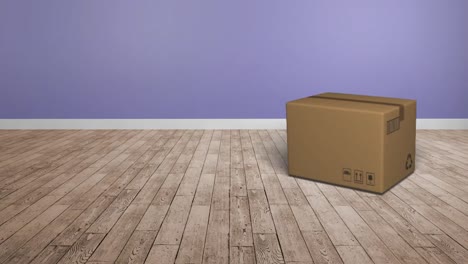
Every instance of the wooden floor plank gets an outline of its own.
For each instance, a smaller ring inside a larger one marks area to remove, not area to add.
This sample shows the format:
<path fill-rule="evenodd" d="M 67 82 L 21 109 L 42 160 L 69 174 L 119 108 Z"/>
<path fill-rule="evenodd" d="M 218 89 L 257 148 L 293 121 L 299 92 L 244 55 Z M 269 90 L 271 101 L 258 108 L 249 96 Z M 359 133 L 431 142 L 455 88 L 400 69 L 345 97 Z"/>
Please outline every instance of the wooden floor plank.
<path fill-rule="evenodd" d="M 212 208 L 210 215 L 205 244 L 204 248 L 203 263 L 220 264 L 224 264 L 228 263 L 229 259 L 229 210 L 216 210 Z"/>
<path fill-rule="evenodd" d="M 213 193 L 211 197 L 210 211 L 203 252 L 203 263 L 207 263 L 220 264 L 229 263 L 229 256 L 230 252 L 229 247 L 230 205 L 231 161 L 231 131 L 223 131 L 221 137 L 216 172 L 214 179 Z"/>
<path fill-rule="evenodd" d="M 285 163 L 287 164 L 288 160 L 287 155 L 287 146 L 286 142 L 282 139 L 277 130 L 269 130 L 267 131 L 276 147 L 277 148 L 279 153 L 282 157 Z"/>
<path fill-rule="evenodd" d="M 136 149 L 130 153 L 130 156 L 105 175 L 102 180 L 92 186 L 90 190 L 74 199 L 72 197 L 68 197 L 68 203 L 72 202 L 75 209 L 84 209 L 105 191 L 107 195 L 117 195 L 122 190 L 125 185 L 123 185 L 112 192 L 108 189 L 119 179 L 124 179 L 124 181 L 118 184 L 121 184 L 129 181 L 124 178 L 135 176 L 144 165 L 153 156 L 152 152 L 149 156 L 145 155 L 155 142 L 144 142 L 142 146 Z M 145 141 L 153 141 L 158 142 L 161 135 L 156 134 L 156 137 L 149 133 L 149 138 L 145 138 Z M 67 204 L 67 200 L 63 199 L 60 202 Z M 140 159 L 145 157 L 145 160 Z"/>
<path fill-rule="evenodd" d="M 277 130 L 278 133 L 285 143 L 287 143 L 287 134 L 285 130 Z"/>
<path fill-rule="evenodd" d="M 310 231 L 306 232 L 303 232 L 303 236 L 309 250 L 313 259 L 314 263 L 320 264 L 321 263 L 330 263 L 328 264 L 337 263 L 342 263 L 341 259 L 338 254 L 335 248 L 331 242 L 327 234 L 323 231 Z"/>
<path fill-rule="evenodd" d="M 468 216 L 468 203 L 467 203 L 455 196 L 431 183 L 427 181 L 422 178 L 414 178 L 412 175 L 407 182 L 406 180 L 405 183 L 410 183 L 419 187 L 419 188 L 416 188 L 415 192 L 418 192 L 418 189 L 422 189 L 425 193 L 429 193 L 448 204 Z"/>
<path fill-rule="evenodd" d="M 255 264 L 256 262 L 255 252 L 253 247 L 251 246 L 247 247 L 245 246 L 234 246 L 230 248 L 230 263 L 233 264 Z"/>
<path fill-rule="evenodd" d="M 178 245 L 154 245 L 151 250 L 145 262 L 149 264 L 154 263 L 174 263 L 177 253 L 178 249 Z"/>
<path fill-rule="evenodd" d="M 456 263 L 449 257 L 438 248 L 435 248 L 429 247 L 427 248 L 416 248 L 416 250 L 428 263 L 433 264 L 443 264 L 447 263 L 448 264 L 452 264 Z"/>
<path fill-rule="evenodd" d="M 452 259 L 457 263 L 465 263 L 468 259 L 468 250 L 457 243 L 453 239 L 448 236 L 444 234 L 442 235 L 427 235 L 427 236 L 433 244 L 434 244 Z"/>
<path fill-rule="evenodd" d="M 143 204 L 131 204 L 122 215 L 111 230 L 109 232 L 105 238 L 96 249 L 92 255 L 89 260 L 91 261 L 95 261 L 114 262 L 117 258 L 135 229 L 146 210 L 149 205 Z"/>
<path fill-rule="evenodd" d="M 396 231 L 387 224 L 383 218 L 373 211 L 366 210 L 364 211 L 360 211 L 359 214 L 372 229 L 375 233 L 381 240 L 391 251 L 399 261 L 406 263 L 425 263 L 424 259 L 405 241 L 400 237 Z M 360 244 L 364 245 L 363 243 Z"/>
<path fill-rule="evenodd" d="M 18 135 L 23 131 L 15 131 L 11 130 L 15 133 L 9 133 L 8 135 L 4 135 L 2 145 L 5 149 L 5 154 L 17 154 L 22 153 L 26 151 L 30 151 L 32 149 L 23 149 L 24 146 L 30 145 L 34 145 L 39 146 L 47 140 L 55 136 L 58 137 L 69 134 L 72 131 L 68 130 L 64 130 L 59 132 L 49 130 L 37 131 L 26 136 Z"/>
<path fill-rule="evenodd" d="M 248 196 L 250 208 L 252 224 L 252 229 L 253 233 L 263 233 L 261 234 L 270 233 L 276 233 L 275 227 L 270 211 L 270 209 L 264 190 L 253 189 L 248 191 Z"/>
<path fill-rule="evenodd" d="M 442 234 L 443 232 L 418 212 L 405 203 L 391 192 L 388 192 L 381 196 L 383 200 L 393 208 L 397 212 L 404 218 L 409 222 L 423 234 Z"/>
<path fill-rule="evenodd" d="M 98 154 L 101 151 L 109 147 L 119 145 L 118 141 L 127 139 L 127 134 L 122 135 L 118 134 L 111 137 L 100 144 L 93 144 L 91 149 L 86 149 L 77 156 L 72 156 L 72 159 L 68 159 L 65 163 L 50 171 L 46 170 L 38 170 L 29 175 L 9 185 L 8 188 L 15 189 L 15 191 L 5 198 L 2 199 L 3 203 L 13 203 L 28 194 L 32 191 L 39 187 L 53 187 L 55 188 L 83 170 L 87 168 L 92 164 L 104 156 L 104 153 Z M 109 141 L 115 141 L 112 143 Z"/>
<path fill-rule="evenodd" d="M 126 145 L 120 145 L 115 151 L 103 156 L 96 156 L 97 158 L 93 157 L 90 162 L 85 162 L 79 165 L 84 165 L 76 171 L 73 169 L 61 175 L 50 181 L 51 178 L 46 177 L 43 179 L 40 178 L 38 182 L 34 186 L 34 182 L 30 182 L 33 184 L 25 189 L 18 190 L 18 191 L 29 192 L 31 188 L 38 188 L 42 183 L 44 187 L 52 188 L 53 187 L 57 188 L 48 194 L 49 197 L 54 197 L 58 200 L 64 196 L 81 182 L 104 166 L 114 158 L 127 147 L 132 144 L 130 143 Z M 5 198 L 7 199 L 13 196 L 9 196 Z M 136 138 L 132 138 L 133 142 Z M 49 181 L 48 183 L 45 184 L 43 183 Z M 14 198 L 18 200 L 18 197 Z"/>
<path fill-rule="evenodd" d="M 405 187 L 405 190 L 409 192 L 420 200 L 424 201 L 425 203 L 433 208 L 442 214 L 449 218 L 458 225 L 468 231 L 468 213 L 464 213 L 463 209 L 459 210 L 454 207 L 450 204 L 435 196 L 421 188 L 418 187 L 409 189 Z M 403 186 L 400 187 L 403 188 Z"/>
<path fill-rule="evenodd" d="M 276 234 L 254 234 L 254 239 L 256 259 L 258 264 L 273 264 L 284 263 L 283 256 L 278 241 Z"/>
<path fill-rule="evenodd" d="M 105 234 L 100 234 L 84 233 L 78 240 L 78 241 L 72 245 L 63 257 L 62 257 L 58 263 L 62 264 L 71 263 L 83 263 L 87 262 L 93 253 L 105 236 Z"/>
<path fill-rule="evenodd" d="M 358 263 L 363 264 L 372 264 L 374 263 L 369 257 L 366 253 L 361 246 L 337 246 L 336 248 L 343 261 L 343 263 L 348 264 L 354 264 Z"/>
<path fill-rule="evenodd" d="M 0 263 L 171 263 L 461 263 L 468 259 L 468 179 L 465 174 L 468 167 L 468 131 L 436 131 L 422 130 L 417 132 L 417 170 L 384 195 L 378 195 L 289 176 L 287 172 L 287 132 L 282 130 L 112 130 L 22 131 L 0 131 Z"/>
<path fill-rule="evenodd" d="M 16 216 L 12 218 L 0 226 L 0 244 L 2 243 L 28 223 L 38 217 L 41 213 L 45 211 L 58 200 L 56 197 L 50 196 L 45 196 L 22 212 Z"/>
<path fill-rule="evenodd" d="M 120 254 L 115 263 L 144 263 L 145 260 L 150 250 L 157 233 L 156 231 L 144 231 L 136 230 L 129 239 L 127 243 Z"/>
<path fill-rule="evenodd" d="M 212 194 L 213 190 L 215 175 L 213 174 L 202 174 L 198 185 L 196 193 L 194 198 L 193 205 L 208 205 L 208 207 L 211 203 Z"/>
<path fill-rule="evenodd" d="M 269 204 L 273 204 L 277 205 L 282 204 L 288 204 L 286 197 L 279 181 L 276 174 L 261 174 L 266 194 L 268 198 Z"/>
<path fill-rule="evenodd" d="M 38 264 L 57 263 L 68 251 L 70 247 L 68 246 L 58 246 L 52 245 L 45 248 L 31 263 Z"/>
<path fill-rule="evenodd" d="M 167 175 L 161 175 L 161 178 L 167 177 L 166 178 L 164 182 L 161 186 L 156 195 L 151 202 L 151 204 L 158 205 L 170 205 L 173 199 L 176 194 L 178 186 L 179 186 L 180 182 L 184 176 L 184 174 L 180 173 L 176 174 L 170 174 L 166 176 Z M 141 200 L 137 198 L 136 203 L 146 203 L 151 197 L 149 199 L 145 198 L 141 198 L 145 196 L 140 196 Z"/>
<path fill-rule="evenodd" d="M 230 176 L 231 150 L 231 131 L 229 130 L 223 130 L 222 132 L 220 144 L 218 162 L 217 161 L 216 175 L 220 177 L 228 177 Z"/>
<path fill-rule="evenodd" d="M 209 205 L 193 205 L 187 222 L 177 257 L 176 263 L 201 263 L 203 256 L 203 252 L 205 241 L 210 209 Z"/>
<path fill-rule="evenodd" d="M 394 190 L 391 190 L 401 197 L 400 198 L 408 204 L 415 210 L 427 219 L 446 234 L 450 236 L 460 244 L 466 248 L 468 248 L 468 231 L 459 225 L 458 225 L 448 217 L 429 206 L 412 194 L 402 188 L 398 188 Z"/>
<path fill-rule="evenodd" d="M 199 141 L 201 136 L 200 132 L 195 133 L 186 131 L 180 139 L 169 152 L 160 165 L 151 177 L 138 194 L 138 195 L 135 199 L 135 203 L 151 203 L 158 191 L 166 180 L 168 181 L 166 184 L 167 188 L 175 188 L 173 191 L 174 195 L 177 190 L 176 186 L 178 186 L 183 176 L 183 173 L 178 173 L 176 164 L 178 163 L 188 167 L 188 161 L 183 159 L 187 159 L 181 156 L 183 152 L 190 157 Z M 174 176 L 169 178 L 168 175 Z"/>
<path fill-rule="evenodd" d="M 159 150 L 154 157 L 150 160 L 149 165 L 144 167 L 131 181 L 125 188 L 128 189 L 136 189 L 141 190 L 146 183 L 159 167 L 164 160 L 167 155 L 179 141 L 183 135 L 185 131 L 179 130 L 170 136 L 170 138 L 161 146 Z"/>
<path fill-rule="evenodd" d="M 376 196 L 372 197 L 368 197 L 362 196 L 368 203 L 381 217 L 385 219 L 388 224 L 391 225 L 394 230 L 396 230 L 401 237 L 406 240 L 407 243 L 414 247 L 433 247 L 432 243 L 412 225 L 379 197 Z"/>
<path fill-rule="evenodd" d="M 173 201 L 159 231 L 156 239 L 155 244 L 162 244 L 167 245 L 172 244 L 176 245 L 180 244 L 181 239 L 190 210 L 191 205 L 193 197 L 191 196 L 176 196 Z"/>
<path fill-rule="evenodd" d="M 169 208 L 169 205 L 150 205 L 147 210 L 136 229 L 136 230 L 149 231 L 159 231 L 159 229 L 166 215 Z"/>
<path fill-rule="evenodd" d="M 139 192 L 136 190 L 125 190 L 117 197 L 113 201 L 105 211 L 93 223 L 86 231 L 88 233 L 107 233 L 111 230 L 114 225 L 125 211 L 137 194 Z"/>
<path fill-rule="evenodd" d="M 232 247 L 253 246 L 252 229 L 248 201 L 247 197 L 238 197 L 234 196 L 231 197 L 230 216 L 230 245 L 232 249 Z"/>
<path fill-rule="evenodd" d="M 246 179 L 246 185 L 247 189 L 263 189 L 263 185 L 260 172 L 253 147 L 250 138 L 248 131 L 242 130 L 240 133 L 242 150 L 242 154 L 244 163 L 244 167 Z"/>
<path fill-rule="evenodd" d="M 215 180 L 211 202 L 211 205 L 212 209 L 217 210 L 229 210 L 230 197 L 229 186 L 230 182 L 230 178 L 228 177 L 220 177 L 216 174 Z"/>
<path fill-rule="evenodd" d="M 99 198 L 88 208 L 80 215 L 54 239 L 51 244 L 54 245 L 70 246 L 74 244 L 78 239 L 88 228 L 112 202 L 115 197 L 103 197 L 105 196 Z"/>
<path fill-rule="evenodd" d="M 298 186 L 295 178 L 288 175 L 288 168 L 287 164 L 279 152 L 276 146 L 272 140 L 270 136 L 267 131 L 261 130 L 259 134 L 262 140 L 263 144 L 271 163 L 274 170 L 277 175 L 282 187 L 285 188 L 297 188 Z"/>
<path fill-rule="evenodd" d="M 259 134 L 257 130 L 250 130 L 249 132 L 254 150 L 255 152 L 255 156 L 259 167 L 260 173 L 265 174 L 273 174 L 276 172 L 275 171 L 271 163 L 267 152 L 264 147 L 263 143 Z"/>
<path fill-rule="evenodd" d="M 232 172 L 232 169 L 244 169 L 243 162 L 242 146 L 241 145 L 240 131 L 238 130 L 233 130 L 232 132 L 231 130 L 230 141 L 230 167 Z"/>
<path fill-rule="evenodd" d="M 238 168 L 233 168 L 231 169 L 230 188 L 230 192 L 232 196 L 247 196 L 246 179 L 245 171 L 242 167 L 242 169 Z"/>
<path fill-rule="evenodd" d="M 112 132 L 106 135 L 108 135 L 106 140 L 97 140 L 88 144 L 86 142 L 79 147 L 81 148 L 71 155 L 66 156 L 58 162 L 53 165 L 39 169 L 18 180 L 12 182 L 6 188 L 16 189 L 16 200 L 28 193 L 40 186 L 45 187 L 54 187 L 52 186 L 47 186 L 52 179 L 65 177 L 63 176 L 73 175 L 73 172 L 77 173 L 86 168 L 90 165 L 93 159 L 91 157 L 98 159 L 99 157 L 97 153 L 101 152 L 103 149 L 110 148 L 118 144 L 119 139 L 127 137 L 129 133 L 120 133 Z M 11 199 L 11 203 L 15 201 L 15 199 Z"/>
<path fill-rule="evenodd" d="M 0 244 L 0 263 L 5 261 L 16 251 L 20 248 L 30 239 L 37 234 L 40 230 L 46 226 L 51 222 L 64 211 L 68 208 L 68 206 L 62 205 L 53 205 L 45 211 L 32 221 L 26 225 L 12 236 Z"/>
<path fill-rule="evenodd" d="M 330 238 L 332 242 L 335 246 L 353 246 L 358 245 L 357 240 L 334 209 L 320 192 L 317 187 L 317 192 L 313 195 L 307 196 L 308 201 L 316 213 L 320 221 L 320 222 Z"/>
<path fill-rule="evenodd" d="M 323 230 L 323 228 L 315 213 L 308 202 L 301 189 L 297 188 L 287 188 L 289 189 L 284 189 L 288 202 L 298 224 L 299 228 L 302 232 L 313 231 L 319 231 Z"/>
<path fill-rule="evenodd" d="M 27 166 L 26 164 L 32 164 L 41 157 L 42 152 L 51 151 L 49 150 L 55 146 L 49 143 L 54 142 L 56 146 L 69 143 L 69 139 L 73 137 L 78 132 L 74 132 L 60 131 L 62 132 L 52 133 L 46 138 L 42 140 L 42 142 L 36 140 L 29 144 L 27 148 L 23 148 L 22 146 L 16 146 L 22 149 L 27 149 L 27 151 L 21 153 L 10 158 L 4 158 L 0 160 L 0 172 L 8 174 L 5 175 L 9 176 L 8 171 L 16 172 L 20 169 L 22 169 L 25 167 L 19 167 L 18 164 L 23 163 Z M 89 131 L 84 133 L 90 133 Z M 24 142 L 25 145 L 28 142 Z"/>
<path fill-rule="evenodd" d="M 335 208 L 340 216 L 344 221 L 354 235 L 358 240 L 364 249 L 374 262 L 379 263 L 397 263 L 398 261 L 392 253 L 385 245 L 382 241 L 372 230 L 357 213 L 352 207 L 348 206 L 336 206 Z"/>
<path fill-rule="evenodd" d="M 2 176 L 5 179 L 0 181 L 0 188 L 14 189 L 18 187 L 18 182 L 32 179 L 38 175 L 49 172 L 59 167 L 64 164 L 72 158 L 77 156 L 80 152 L 79 151 L 94 144 L 94 143 L 99 142 L 99 139 L 104 136 L 109 136 L 113 134 L 110 131 L 97 136 L 92 134 L 82 137 L 78 137 L 70 143 L 56 149 L 58 151 L 52 156 L 49 154 L 42 155 L 38 158 L 37 162 L 31 165 L 19 166 L 16 172 L 11 171 L 9 176 L 6 174 Z M 37 175 L 33 177 L 31 174 Z"/>
<path fill-rule="evenodd" d="M 9 263 L 27 263 L 34 259 L 48 244 L 70 224 L 83 210 L 79 210 L 69 209 L 65 211 L 43 229 L 35 236 L 25 244 L 18 249 L 7 261 Z"/>
<path fill-rule="evenodd" d="M 208 152 L 213 134 L 213 131 L 205 131 L 196 149 L 190 162 L 183 178 L 180 184 L 176 195 L 183 195 L 194 196 L 197 189 L 198 184 L 204 165 Z"/>
<path fill-rule="evenodd" d="M 313 261 L 310 255 L 305 242 L 303 238 L 293 214 L 289 206 L 290 205 L 276 205 L 270 204 L 271 211 L 274 222 L 283 254 L 286 261 L 304 261 L 302 262 Z"/>
<path fill-rule="evenodd" d="M 78 202 L 82 202 L 83 200 L 82 196 L 85 196 L 88 203 L 85 202 L 85 206 L 92 202 L 96 198 L 106 189 L 112 184 L 114 180 L 126 171 L 149 147 L 142 139 L 129 148 L 121 155 L 120 155 L 109 163 L 101 170 L 89 177 L 62 198 L 58 203 L 68 205 L 76 204 Z M 80 208 L 74 207 L 80 209 Z"/>
<path fill-rule="evenodd" d="M 118 161 L 129 155 L 125 151 L 130 148 L 136 144 L 141 144 L 137 142 L 148 133 L 146 132 L 142 132 L 109 152 L 103 157 L 87 168 L 75 175 L 64 183 L 59 182 L 60 186 L 57 186 L 58 188 L 51 192 L 50 195 L 59 196 L 66 196 L 79 195 L 75 193 L 70 193 L 76 188 L 88 180 L 91 182 L 97 178 L 102 177 L 101 173 L 105 173 L 111 170 L 115 165 L 121 163 Z M 55 185 L 46 185 L 44 186 L 50 187 Z M 88 187 L 85 185 L 85 189 Z"/>

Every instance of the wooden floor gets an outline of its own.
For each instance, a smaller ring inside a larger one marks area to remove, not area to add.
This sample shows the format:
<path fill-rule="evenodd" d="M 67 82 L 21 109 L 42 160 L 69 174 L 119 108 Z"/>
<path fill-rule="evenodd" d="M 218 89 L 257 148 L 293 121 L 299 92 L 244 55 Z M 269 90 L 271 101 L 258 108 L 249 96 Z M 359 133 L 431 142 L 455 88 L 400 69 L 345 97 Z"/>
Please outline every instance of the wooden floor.
<path fill-rule="evenodd" d="M 417 172 L 382 196 L 313 182 L 287 176 L 287 159 L 286 132 L 282 130 L 232 130 L 214 131 L 210 130 L 28 131 L 4 131 L 0 132 L 0 263 L 209 263 L 464 263 L 468 263 L 468 131 L 417 131 Z"/>

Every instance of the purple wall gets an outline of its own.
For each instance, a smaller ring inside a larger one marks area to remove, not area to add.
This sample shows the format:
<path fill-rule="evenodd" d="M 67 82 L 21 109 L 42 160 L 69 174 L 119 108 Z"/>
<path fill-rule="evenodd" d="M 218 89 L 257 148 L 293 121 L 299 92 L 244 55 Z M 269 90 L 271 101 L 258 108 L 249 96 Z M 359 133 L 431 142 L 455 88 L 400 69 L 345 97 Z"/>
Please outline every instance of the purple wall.
<path fill-rule="evenodd" d="M 418 100 L 418 118 L 468 118 L 468 0 L 399 0 L 385 1 L 367 0 L 347 1 L 327 0 L 217 1 L 146 0 L 142 1 L 104 0 L 46 0 L 40 1 L 0 0 L 0 118 L 284 118 L 286 101 L 326 91 L 413 98 Z"/>

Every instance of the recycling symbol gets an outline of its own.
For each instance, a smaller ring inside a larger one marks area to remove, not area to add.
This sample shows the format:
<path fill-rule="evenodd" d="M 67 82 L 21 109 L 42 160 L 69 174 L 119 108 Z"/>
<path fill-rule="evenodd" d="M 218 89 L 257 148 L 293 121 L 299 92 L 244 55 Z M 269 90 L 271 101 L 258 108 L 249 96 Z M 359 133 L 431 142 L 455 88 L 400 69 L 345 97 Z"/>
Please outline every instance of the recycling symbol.
<path fill-rule="evenodd" d="M 407 170 L 411 168 L 413 164 L 413 162 L 411 154 L 408 154 L 406 161 L 406 162 L 405 166 Z"/>

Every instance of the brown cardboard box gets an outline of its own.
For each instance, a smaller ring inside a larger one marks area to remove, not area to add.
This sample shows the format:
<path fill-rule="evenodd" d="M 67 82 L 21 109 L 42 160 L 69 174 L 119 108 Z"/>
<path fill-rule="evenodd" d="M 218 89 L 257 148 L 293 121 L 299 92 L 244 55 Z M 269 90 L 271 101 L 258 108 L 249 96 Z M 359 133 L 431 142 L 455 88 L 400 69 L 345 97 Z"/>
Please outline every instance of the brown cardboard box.
<path fill-rule="evenodd" d="M 287 102 L 287 131 L 289 174 L 310 179 L 378 193 L 383 193 L 414 171 L 415 167 L 416 106 L 415 100 L 332 93 L 324 93 L 318 95 Z"/>

